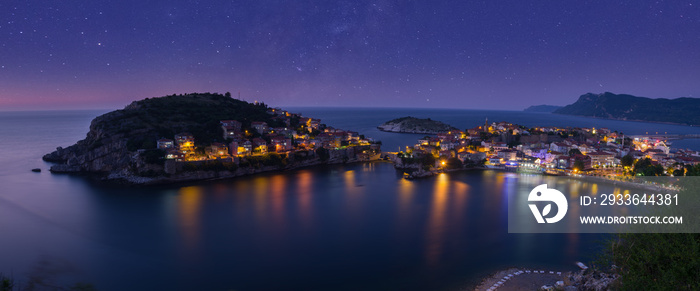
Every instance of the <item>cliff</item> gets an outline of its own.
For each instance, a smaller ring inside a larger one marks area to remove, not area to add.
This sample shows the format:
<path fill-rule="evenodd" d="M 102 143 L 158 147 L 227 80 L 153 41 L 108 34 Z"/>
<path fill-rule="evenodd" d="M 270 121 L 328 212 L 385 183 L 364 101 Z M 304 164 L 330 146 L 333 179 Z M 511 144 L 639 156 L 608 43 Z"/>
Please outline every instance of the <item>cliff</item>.
<path fill-rule="evenodd" d="M 696 114 L 700 111 L 700 99 L 696 98 L 654 99 L 623 94 L 615 94 L 608 92 L 600 94 L 588 93 L 580 96 L 578 100 L 574 103 L 557 110 L 553 112 L 559 114 L 574 115 L 612 119 L 657 122 L 672 123 L 688 125 L 700 125 L 700 115 Z"/>
<path fill-rule="evenodd" d="M 436 134 L 440 132 L 446 132 L 452 130 L 456 130 L 458 129 L 442 122 L 429 119 L 421 119 L 409 116 L 388 121 L 377 127 L 380 130 L 390 132 L 409 133 L 432 134 Z"/>

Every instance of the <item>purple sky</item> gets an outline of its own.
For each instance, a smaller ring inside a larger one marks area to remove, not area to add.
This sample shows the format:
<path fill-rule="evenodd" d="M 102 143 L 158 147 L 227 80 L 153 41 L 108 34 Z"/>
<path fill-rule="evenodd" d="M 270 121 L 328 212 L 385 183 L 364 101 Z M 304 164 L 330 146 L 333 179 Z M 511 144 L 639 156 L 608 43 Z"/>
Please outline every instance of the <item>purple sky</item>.
<path fill-rule="evenodd" d="M 200 92 L 240 93 L 246 101 L 260 100 L 274 106 L 353 106 L 462 108 L 519 110 L 535 104 L 565 105 L 574 102 L 582 93 L 607 91 L 656 98 L 696 97 L 700 95 L 700 1 L 438 1 L 246 1 L 95 1 L 5 0 L 0 3 L 0 110 L 48 109 L 121 108 L 134 100 L 177 93 Z"/>

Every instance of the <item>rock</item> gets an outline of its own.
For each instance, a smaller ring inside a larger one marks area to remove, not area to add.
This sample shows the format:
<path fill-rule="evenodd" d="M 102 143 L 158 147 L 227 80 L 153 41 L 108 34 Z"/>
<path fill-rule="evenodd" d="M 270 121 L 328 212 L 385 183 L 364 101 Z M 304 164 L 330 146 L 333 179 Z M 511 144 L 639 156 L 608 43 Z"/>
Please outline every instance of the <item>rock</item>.
<path fill-rule="evenodd" d="M 419 169 L 413 172 L 406 176 L 407 179 L 416 179 L 420 178 L 429 177 L 435 175 L 435 172 L 431 171 L 426 171 L 421 168 L 419 168 Z"/>
<path fill-rule="evenodd" d="M 619 276 L 615 274 L 610 274 L 601 272 L 596 270 L 592 271 L 580 271 L 576 273 L 571 276 L 572 285 L 578 286 L 578 290 L 596 290 L 594 291 L 608 290 L 611 285 L 616 281 Z"/>
<path fill-rule="evenodd" d="M 30 170 L 33 172 L 41 172 L 41 169 L 39 168 L 35 168 Z"/>
<path fill-rule="evenodd" d="M 80 167 L 67 165 L 68 164 L 58 164 L 52 166 L 49 171 L 53 173 L 76 173 L 81 172 L 81 171 Z"/>

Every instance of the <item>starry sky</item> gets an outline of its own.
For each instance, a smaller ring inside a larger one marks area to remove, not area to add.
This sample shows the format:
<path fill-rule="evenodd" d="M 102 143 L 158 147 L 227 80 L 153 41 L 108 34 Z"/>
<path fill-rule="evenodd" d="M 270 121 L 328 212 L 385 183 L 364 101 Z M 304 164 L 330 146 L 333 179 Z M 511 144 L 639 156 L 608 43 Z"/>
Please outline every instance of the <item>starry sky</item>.
<path fill-rule="evenodd" d="M 271 0 L 241 1 L 124 0 L 111 1 L 4 0 L 0 2 L 0 110 L 120 108 L 135 100 L 177 93 L 200 92 L 229 92 L 247 101 L 259 100 L 274 106 L 420 107 L 520 110 L 535 104 L 567 105 L 574 102 L 581 94 L 611 92 L 657 98 L 700 97 L 700 1 L 497 1 L 387 1 L 275 1 Z"/>

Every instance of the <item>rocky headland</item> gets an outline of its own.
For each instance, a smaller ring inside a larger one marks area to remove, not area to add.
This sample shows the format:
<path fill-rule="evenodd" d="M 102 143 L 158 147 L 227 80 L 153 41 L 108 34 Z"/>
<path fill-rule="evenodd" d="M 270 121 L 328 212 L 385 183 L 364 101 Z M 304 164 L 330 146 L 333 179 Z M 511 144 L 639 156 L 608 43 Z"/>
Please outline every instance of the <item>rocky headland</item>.
<path fill-rule="evenodd" d="M 319 120 L 307 118 L 308 127 L 302 116 L 270 108 L 263 103 L 252 104 L 232 98 L 229 94 L 194 93 L 146 99 L 134 102 L 124 108 L 96 117 L 92 122 L 85 138 L 66 148 L 60 148 L 42 157 L 46 161 L 56 163 L 49 169 L 53 173 L 75 173 L 88 174 L 101 180 L 136 185 L 175 183 L 200 180 L 227 178 L 269 171 L 290 169 L 312 165 L 377 160 L 380 155 L 379 145 L 359 138 L 358 134 L 329 128 L 332 133 L 324 133 L 325 125 L 314 123 Z M 184 151 L 178 148 L 177 141 L 170 140 L 171 144 L 162 147 L 160 142 L 165 137 L 171 137 L 186 131 L 193 139 L 190 151 Z M 264 145 L 255 144 L 255 149 L 242 154 L 231 151 L 211 153 L 211 144 L 227 147 L 243 149 L 244 141 L 254 140 Z M 232 139 L 227 137 L 220 122 L 234 120 L 240 124 Z M 280 141 L 290 142 L 295 145 L 277 152 L 271 142 Z M 257 132 L 253 125 L 265 123 L 267 132 Z M 273 131 L 285 127 L 286 136 Z M 315 141 L 319 146 L 310 146 Z M 298 138 L 293 143 L 294 134 Z M 268 144 L 271 150 L 267 152 Z"/>
<path fill-rule="evenodd" d="M 667 99 L 661 98 L 655 99 L 624 94 L 617 94 L 606 92 L 600 94 L 588 93 L 580 96 L 578 100 L 574 103 L 553 111 L 553 113 L 611 119 L 652 122 L 669 123 L 698 126 L 696 125 L 700 125 L 700 115 L 696 114 L 700 111 L 700 98 L 690 98 L 686 97 L 673 99 Z"/>

